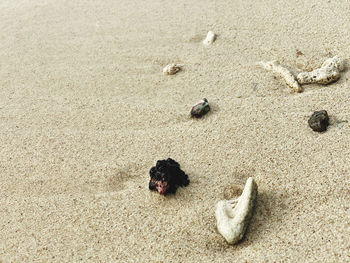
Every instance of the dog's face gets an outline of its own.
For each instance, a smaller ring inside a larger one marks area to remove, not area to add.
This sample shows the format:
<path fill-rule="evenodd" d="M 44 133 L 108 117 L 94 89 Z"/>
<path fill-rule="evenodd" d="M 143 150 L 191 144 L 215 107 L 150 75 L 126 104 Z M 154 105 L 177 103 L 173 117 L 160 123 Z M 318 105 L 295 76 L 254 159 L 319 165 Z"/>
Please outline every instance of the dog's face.
<path fill-rule="evenodd" d="M 153 190 L 157 190 L 159 194 L 164 195 L 169 192 L 170 185 L 168 181 L 161 180 L 157 180 L 153 178 L 150 181 L 150 189 Z"/>
<path fill-rule="evenodd" d="M 187 186 L 189 182 L 188 177 L 180 168 L 179 164 L 175 161 L 169 158 L 166 160 L 158 160 L 156 166 L 151 168 L 150 173 L 151 178 L 149 184 L 149 189 L 158 191 L 159 194 L 164 195 L 168 193 L 175 193 L 179 186 Z"/>

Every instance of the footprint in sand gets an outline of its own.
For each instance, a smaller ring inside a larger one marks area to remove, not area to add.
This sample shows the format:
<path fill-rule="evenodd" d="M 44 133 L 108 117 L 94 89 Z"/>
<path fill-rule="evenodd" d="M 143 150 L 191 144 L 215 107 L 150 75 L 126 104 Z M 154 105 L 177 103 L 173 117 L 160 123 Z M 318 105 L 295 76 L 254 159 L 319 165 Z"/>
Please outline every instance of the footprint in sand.
<path fill-rule="evenodd" d="M 105 187 L 107 192 L 117 192 L 122 190 L 126 187 L 126 183 L 129 181 L 134 179 L 137 174 L 140 174 L 138 168 L 136 164 L 131 164 L 124 167 L 119 168 L 115 168 L 110 171 L 106 177 L 106 185 Z"/>

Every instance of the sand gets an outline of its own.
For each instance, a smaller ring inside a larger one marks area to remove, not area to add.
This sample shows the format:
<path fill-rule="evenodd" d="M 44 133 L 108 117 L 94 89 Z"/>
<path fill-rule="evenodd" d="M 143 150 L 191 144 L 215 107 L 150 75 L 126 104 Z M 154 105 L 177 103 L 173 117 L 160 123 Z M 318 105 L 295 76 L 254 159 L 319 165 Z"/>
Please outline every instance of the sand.
<path fill-rule="evenodd" d="M 345 262 L 350 260 L 350 179 L 350 71 L 345 70 L 338 82 L 325 86 L 308 84 L 300 94 L 293 93 L 281 78 L 255 65 L 258 61 L 278 60 L 295 72 L 317 68 L 329 57 L 337 55 L 345 59 L 350 58 L 349 5 L 348 1 L 251 1 L 159 1 L 121 1 L 5 0 L 0 2 L 0 188 L 0 262 L 305 262 Z M 216 203 L 224 198 L 236 197 L 249 175 L 255 178 L 259 188 L 257 208 L 243 242 L 230 247 L 217 232 L 214 213 Z M 169 157 L 178 161 L 191 180 L 190 186 L 177 190 L 176 195 L 162 196 L 148 190 L 149 170 L 158 160 Z M 307 120 L 314 111 L 327 109 L 332 123 L 326 133 L 315 133 L 308 127 Z M 194 120 L 189 117 L 190 108 L 205 96 L 213 110 L 201 120 Z M 171 76 L 162 75 L 163 67 L 171 63 L 185 64 L 181 72 Z M 219 36 L 210 47 L 201 43 L 210 29 Z"/>

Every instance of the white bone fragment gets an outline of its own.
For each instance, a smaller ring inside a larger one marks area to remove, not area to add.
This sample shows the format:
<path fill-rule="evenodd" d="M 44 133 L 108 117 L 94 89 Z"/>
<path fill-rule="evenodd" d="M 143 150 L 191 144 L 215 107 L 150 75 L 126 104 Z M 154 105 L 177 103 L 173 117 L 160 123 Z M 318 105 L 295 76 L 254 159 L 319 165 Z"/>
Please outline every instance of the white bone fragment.
<path fill-rule="evenodd" d="M 322 64 L 321 68 L 316 69 L 310 72 L 302 72 L 298 74 L 297 79 L 300 84 L 312 84 L 310 83 L 327 84 L 333 82 L 339 79 L 340 77 L 340 72 L 345 69 L 344 68 L 344 64 L 342 59 L 341 59 L 337 56 L 328 59 Z"/>
<path fill-rule="evenodd" d="M 248 226 L 250 219 L 252 215 L 257 195 L 257 186 L 253 178 L 250 177 L 248 178 L 241 196 L 235 200 L 223 200 L 218 202 L 216 208 L 216 213 L 217 227 L 219 232 L 226 240 L 230 244 L 234 244 L 242 239 Z"/>
<path fill-rule="evenodd" d="M 258 64 L 267 70 L 272 71 L 277 73 L 284 78 L 287 84 L 288 85 L 296 92 L 302 92 L 302 89 L 298 82 L 296 80 L 295 76 L 286 68 L 281 66 L 279 62 L 277 61 L 272 61 L 266 62 L 260 61 L 262 62 L 258 62 Z"/>
<path fill-rule="evenodd" d="M 207 34 L 206 38 L 204 39 L 202 43 L 205 45 L 211 45 L 216 39 L 216 35 L 213 31 L 209 31 Z"/>
<path fill-rule="evenodd" d="M 172 63 L 174 64 L 169 64 L 163 68 L 163 73 L 167 75 L 173 75 L 177 73 L 177 72 L 181 70 L 181 67 L 184 65 L 176 64 Z"/>

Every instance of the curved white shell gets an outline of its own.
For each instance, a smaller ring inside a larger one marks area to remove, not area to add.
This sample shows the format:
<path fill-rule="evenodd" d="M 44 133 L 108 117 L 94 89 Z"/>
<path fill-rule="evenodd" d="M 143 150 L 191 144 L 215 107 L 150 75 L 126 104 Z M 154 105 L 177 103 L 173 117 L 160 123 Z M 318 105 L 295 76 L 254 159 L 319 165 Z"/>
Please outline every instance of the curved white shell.
<path fill-rule="evenodd" d="M 163 68 L 163 73 L 167 75 L 173 75 L 177 73 L 177 72 L 181 70 L 182 65 L 181 64 L 177 64 L 173 63 L 174 64 L 169 64 Z"/>
<path fill-rule="evenodd" d="M 216 209 L 216 213 L 217 227 L 219 232 L 226 240 L 230 244 L 236 243 L 243 238 L 253 212 L 254 207 L 257 194 L 257 186 L 253 178 L 249 177 L 245 185 L 242 195 L 236 200 L 223 200 L 218 202 Z"/>

